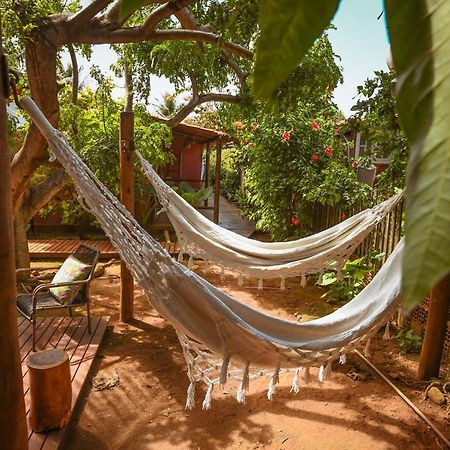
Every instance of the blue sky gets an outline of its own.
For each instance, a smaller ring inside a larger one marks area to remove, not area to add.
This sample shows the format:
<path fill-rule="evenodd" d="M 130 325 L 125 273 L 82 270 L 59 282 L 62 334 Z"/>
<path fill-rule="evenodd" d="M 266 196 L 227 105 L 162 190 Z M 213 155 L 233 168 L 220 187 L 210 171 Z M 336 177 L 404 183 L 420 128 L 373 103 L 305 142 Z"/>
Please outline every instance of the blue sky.
<path fill-rule="evenodd" d="M 383 0 L 343 0 L 333 22 L 337 30 L 330 31 L 329 35 L 335 53 L 341 57 L 340 65 L 343 69 L 344 83 L 335 90 L 334 95 L 335 101 L 347 117 L 351 113 L 350 108 L 355 102 L 354 98 L 357 93 L 356 87 L 362 84 L 367 78 L 371 78 L 375 70 L 387 70 L 386 59 L 388 48 L 388 40 L 385 23 L 384 14 L 378 21 L 377 18 L 383 9 Z"/>
<path fill-rule="evenodd" d="M 377 18 L 383 9 L 383 0 L 343 0 L 333 22 L 338 29 L 329 31 L 329 36 L 335 52 L 341 59 L 338 63 L 342 67 L 344 76 L 344 83 L 337 88 L 334 93 L 335 101 L 347 117 L 351 114 L 350 108 L 355 102 L 355 97 L 357 93 L 357 86 L 362 84 L 367 78 L 371 78 L 375 70 L 382 69 L 387 71 L 386 58 L 388 46 L 388 40 L 385 25 L 384 16 L 377 21 Z M 108 67 L 114 62 L 115 56 L 114 52 L 105 45 L 95 47 L 91 62 L 101 67 L 104 72 L 111 74 Z M 151 85 L 152 93 L 151 104 L 159 101 L 165 92 L 173 91 L 173 88 L 167 80 L 153 77 Z M 115 78 L 116 88 L 113 94 L 118 97 L 123 95 L 123 80 Z M 86 80 L 89 84 L 88 69 L 89 63 L 83 60 L 80 64 L 84 67 L 79 80 Z"/>

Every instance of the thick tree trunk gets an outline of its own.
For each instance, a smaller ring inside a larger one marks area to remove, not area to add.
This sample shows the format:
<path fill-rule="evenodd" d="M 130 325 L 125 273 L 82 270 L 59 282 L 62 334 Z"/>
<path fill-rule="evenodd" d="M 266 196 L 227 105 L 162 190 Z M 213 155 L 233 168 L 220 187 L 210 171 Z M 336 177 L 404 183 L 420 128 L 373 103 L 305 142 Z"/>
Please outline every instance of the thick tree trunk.
<path fill-rule="evenodd" d="M 28 80 L 32 97 L 52 124 L 56 126 L 59 116 L 59 106 L 57 97 L 58 87 L 56 76 L 56 66 L 57 48 L 42 31 L 38 31 L 27 41 L 26 50 L 26 61 Z M 48 159 L 47 143 L 35 126 L 31 124 L 22 147 L 14 156 L 11 168 L 12 174 L 12 188 L 13 210 L 15 214 L 20 208 L 23 196 L 30 183 L 33 172 L 44 162 Z"/>

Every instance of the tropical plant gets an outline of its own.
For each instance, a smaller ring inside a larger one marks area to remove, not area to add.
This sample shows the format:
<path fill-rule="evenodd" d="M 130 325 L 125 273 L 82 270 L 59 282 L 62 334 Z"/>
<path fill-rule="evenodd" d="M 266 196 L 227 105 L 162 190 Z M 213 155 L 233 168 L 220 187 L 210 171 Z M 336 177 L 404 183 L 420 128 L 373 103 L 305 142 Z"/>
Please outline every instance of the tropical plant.
<path fill-rule="evenodd" d="M 401 330 L 393 337 L 398 340 L 400 350 L 400 354 L 403 355 L 408 353 L 419 354 L 422 346 L 422 338 L 418 335 L 416 335 L 412 329 L 407 330 Z"/>
<path fill-rule="evenodd" d="M 321 286 L 328 288 L 327 292 L 321 296 L 331 303 L 344 301 L 346 302 L 354 298 L 367 284 L 370 280 L 376 266 L 384 255 L 384 253 L 379 253 L 373 255 L 369 254 L 353 260 L 347 260 L 342 268 L 341 272 L 342 278 L 338 277 L 335 271 L 329 271 L 324 273 L 321 280 L 317 283 Z"/>
<path fill-rule="evenodd" d="M 187 181 L 182 181 L 179 186 L 175 189 L 178 194 L 189 203 L 193 206 L 198 206 L 202 202 L 208 199 L 211 195 L 215 187 L 212 186 L 195 190 Z"/>
<path fill-rule="evenodd" d="M 446 0 L 418 0 L 414 2 L 406 2 L 402 0 L 385 0 L 385 10 L 394 64 L 397 75 L 397 110 L 410 147 L 407 181 L 406 224 L 406 244 L 403 268 L 403 281 L 404 303 L 410 308 L 417 304 L 430 290 L 433 284 L 439 280 L 449 271 L 450 265 L 450 199 L 450 134 L 447 123 L 450 112 L 450 26 L 450 3 Z M 302 60 L 308 49 L 328 25 L 340 4 L 340 0 L 331 0 L 319 3 L 311 0 L 267 0 L 261 3 L 259 23 L 261 31 L 256 53 L 254 93 L 259 97 L 269 97 L 298 65 Z"/>

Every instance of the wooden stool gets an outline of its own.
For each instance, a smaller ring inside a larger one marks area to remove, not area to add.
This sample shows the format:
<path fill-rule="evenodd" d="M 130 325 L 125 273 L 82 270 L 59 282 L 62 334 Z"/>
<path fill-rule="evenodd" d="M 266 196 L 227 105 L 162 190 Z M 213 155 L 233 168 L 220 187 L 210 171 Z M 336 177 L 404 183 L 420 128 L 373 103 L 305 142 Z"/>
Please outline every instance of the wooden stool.
<path fill-rule="evenodd" d="M 62 428 L 67 424 L 71 414 L 71 404 L 72 398 L 71 379 L 69 361 L 69 357 L 67 353 L 58 349 L 50 349 L 32 353 L 26 360 L 29 373 L 31 404 L 30 408 L 29 421 L 31 428 L 36 432 L 44 432 L 49 430 Z"/>

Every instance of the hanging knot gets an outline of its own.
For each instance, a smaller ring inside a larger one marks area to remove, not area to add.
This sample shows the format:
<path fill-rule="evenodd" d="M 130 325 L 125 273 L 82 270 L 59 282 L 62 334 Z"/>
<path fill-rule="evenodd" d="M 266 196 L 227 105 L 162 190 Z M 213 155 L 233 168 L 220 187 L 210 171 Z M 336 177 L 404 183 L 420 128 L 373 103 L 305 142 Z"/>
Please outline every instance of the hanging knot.
<path fill-rule="evenodd" d="M 291 389 L 290 391 L 296 394 L 298 393 L 300 389 L 299 384 L 299 380 L 300 368 L 297 368 L 294 373 Z"/>
<path fill-rule="evenodd" d="M 247 362 L 243 374 L 243 376 L 240 387 L 239 387 L 236 398 L 239 403 L 245 403 L 245 399 L 249 386 L 249 368 L 250 362 Z"/>
<path fill-rule="evenodd" d="M 207 390 L 202 406 L 202 409 L 207 410 L 209 410 L 211 407 L 212 393 L 214 385 L 211 383 L 210 383 Z"/>
<path fill-rule="evenodd" d="M 268 398 L 268 400 L 272 400 L 275 389 L 276 384 L 279 382 L 279 378 L 280 366 L 278 366 L 275 370 L 270 380 L 267 396 Z"/>

